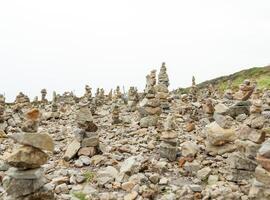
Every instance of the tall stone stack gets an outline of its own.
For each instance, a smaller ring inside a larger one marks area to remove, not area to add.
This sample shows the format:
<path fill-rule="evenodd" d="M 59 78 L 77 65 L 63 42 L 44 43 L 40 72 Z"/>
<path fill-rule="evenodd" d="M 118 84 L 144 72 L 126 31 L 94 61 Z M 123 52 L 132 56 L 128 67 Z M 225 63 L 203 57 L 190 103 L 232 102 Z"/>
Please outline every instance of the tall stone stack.
<path fill-rule="evenodd" d="M 111 110 L 112 120 L 112 125 L 118 124 L 122 122 L 121 121 L 119 117 L 120 111 L 119 107 L 117 103 L 114 103 L 112 106 Z"/>
<path fill-rule="evenodd" d="M 88 85 L 86 85 L 85 88 L 85 92 L 84 97 L 85 101 L 89 102 L 90 104 L 92 101 L 92 88 Z"/>
<path fill-rule="evenodd" d="M 51 105 L 51 113 L 52 111 L 51 116 L 51 118 L 55 119 L 59 119 L 60 115 L 60 112 L 58 111 L 57 96 L 55 90 L 53 93 L 53 97 Z"/>
<path fill-rule="evenodd" d="M 149 75 L 146 76 L 146 86 L 144 92 L 145 94 L 149 93 L 149 90 L 152 90 L 152 87 L 155 87 L 156 83 L 156 70 L 152 70 Z"/>
<path fill-rule="evenodd" d="M 233 118 L 224 114 L 216 113 L 214 113 L 213 117 L 215 121 L 206 126 L 206 137 L 207 135 L 206 148 L 207 152 L 211 155 L 221 155 L 225 153 L 234 151 L 236 146 L 232 143 L 235 141 L 236 137 L 235 129 L 233 127 Z"/>
<path fill-rule="evenodd" d="M 16 104 L 20 104 L 29 103 L 30 102 L 29 97 L 24 94 L 21 92 L 16 96 L 15 104 L 16 102 Z"/>
<path fill-rule="evenodd" d="M 0 123 L 3 123 L 5 120 L 5 115 L 4 117 L 5 111 L 5 98 L 1 93 L 0 96 Z"/>
<path fill-rule="evenodd" d="M 156 94 L 155 87 L 154 87 L 156 82 L 155 75 L 155 71 L 156 70 L 152 71 L 150 75 L 147 76 L 147 83 L 145 91 L 146 92 L 145 97 L 140 103 L 138 111 L 139 111 L 141 119 L 140 120 L 140 126 L 144 128 L 146 128 L 152 126 L 156 126 L 159 118 L 159 116 L 161 113 L 160 102 L 158 98 L 156 98 Z"/>
<path fill-rule="evenodd" d="M 102 104 L 100 100 L 100 88 L 97 88 L 95 95 L 94 102 L 95 106 L 101 106 Z"/>
<path fill-rule="evenodd" d="M 269 139 L 263 143 L 261 147 L 258 151 L 257 158 L 256 158 L 258 165 L 255 170 L 255 178 L 252 184 L 252 186 L 249 193 L 249 198 L 252 199 L 258 199 L 265 200 L 270 199 L 270 139 Z"/>
<path fill-rule="evenodd" d="M 198 89 L 196 85 L 195 77 L 193 75 L 192 80 L 192 85 L 189 91 L 190 98 L 192 102 L 197 102 L 198 98 Z"/>
<path fill-rule="evenodd" d="M 122 94 L 120 90 L 120 86 L 117 86 L 114 92 L 113 97 L 113 101 L 114 103 L 118 102 L 122 100 Z"/>
<path fill-rule="evenodd" d="M 166 158 L 170 161 L 175 161 L 177 156 L 178 146 L 178 138 L 176 130 L 175 132 L 176 124 L 174 118 L 172 114 L 169 114 L 166 119 L 165 123 L 164 124 L 164 131 L 161 136 L 160 152 L 160 156 L 164 158 Z"/>
<path fill-rule="evenodd" d="M 54 148 L 53 141 L 49 134 L 45 133 L 38 133 L 37 130 L 38 124 L 40 117 L 40 113 L 38 109 L 34 109 L 26 113 L 26 120 L 23 126 L 23 132 L 15 133 L 10 136 L 14 141 L 21 145 L 21 146 L 12 153 L 5 157 L 6 162 L 11 166 L 4 177 L 3 184 L 7 196 L 6 199 L 14 200 L 13 199 L 19 200 L 42 199 L 40 200 L 54 199 L 53 191 L 48 191 L 44 186 L 46 182 L 44 175 L 44 171 L 41 166 L 48 161 L 49 157 L 44 151 L 48 151 L 52 152 Z"/>
<path fill-rule="evenodd" d="M 109 103 L 110 102 L 111 102 L 113 98 L 113 91 L 112 88 L 108 94 L 108 99 L 107 97 Z"/>
<path fill-rule="evenodd" d="M 100 91 L 99 99 L 102 105 L 104 104 L 105 98 L 105 92 L 103 88 L 101 88 Z"/>
<path fill-rule="evenodd" d="M 46 99 L 47 91 L 46 89 L 42 89 L 41 92 L 41 102 L 46 103 L 49 101 Z"/>
<path fill-rule="evenodd" d="M 133 112 L 136 111 L 138 102 L 139 102 L 139 96 L 137 90 L 138 89 L 134 87 L 130 87 L 129 91 L 128 92 L 128 110 L 129 112 Z"/>
<path fill-rule="evenodd" d="M 169 83 L 169 78 L 167 73 L 167 69 L 165 63 L 162 63 L 162 64 L 158 77 L 158 83 L 155 87 L 157 94 L 157 98 L 161 99 L 160 100 L 162 110 L 166 112 L 167 111 L 170 109 L 168 100 L 169 94 L 169 89 L 168 91 Z"/>
<path fill-rule="evenodd" d="M 87 103 L 80 103 L 80 107 L 76 118 L 77 124 L 77 128 L 74 132 L 75 137 L 74 137 L 73 141 L 69 144 L 65 153 L 64 158 L 66 161 L 70 160 L 76 156 L 77 154 L 79 155 L 92 156 L 96 154 L 97 154 L 99 145 L 99 137 L 97 132 L 98 128 L 94 122 L 93 119 L 92 115 Z"/>

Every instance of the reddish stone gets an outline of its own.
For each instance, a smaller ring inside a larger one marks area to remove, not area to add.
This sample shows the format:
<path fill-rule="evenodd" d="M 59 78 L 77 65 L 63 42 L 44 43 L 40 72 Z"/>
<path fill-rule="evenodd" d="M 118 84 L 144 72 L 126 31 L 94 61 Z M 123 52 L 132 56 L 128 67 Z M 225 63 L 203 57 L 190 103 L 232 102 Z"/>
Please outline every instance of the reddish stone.
<path fill-rule="evenodd" d="M 259 164 L 265 169 L 270 172 L 270 159 L 266 158 L 262 156 L 258 155 L 256 159 Z"/>

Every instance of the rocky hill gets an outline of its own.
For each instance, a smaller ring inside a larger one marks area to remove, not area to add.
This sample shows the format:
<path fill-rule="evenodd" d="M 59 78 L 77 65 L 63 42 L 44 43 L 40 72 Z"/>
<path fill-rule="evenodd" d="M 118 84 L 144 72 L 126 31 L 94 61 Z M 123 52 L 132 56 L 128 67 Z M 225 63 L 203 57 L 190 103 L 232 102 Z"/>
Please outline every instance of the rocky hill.
<path fill-rule="evenodd" d="M 220 91 L 224 91 L 227 88 L 228 80 L 232 80 L 232 87 L 237 90 L 238 85 L 244 81 L 242 80 L 249 79 L 253 81 L 255 81 L 256 80 L 259 88 L 270 88 L 270 81 L 269 77 L 270 73 L 270 66 L 266 66 L 264 67 L 255 67 L 237 72 L 233 74 L 216 78 L 215 79 L 209 80 L 199 84 L 198 85 L 199 88 L 203 88 L 207 86 L 208 84 L 212 84 L 216 86 Z"/>

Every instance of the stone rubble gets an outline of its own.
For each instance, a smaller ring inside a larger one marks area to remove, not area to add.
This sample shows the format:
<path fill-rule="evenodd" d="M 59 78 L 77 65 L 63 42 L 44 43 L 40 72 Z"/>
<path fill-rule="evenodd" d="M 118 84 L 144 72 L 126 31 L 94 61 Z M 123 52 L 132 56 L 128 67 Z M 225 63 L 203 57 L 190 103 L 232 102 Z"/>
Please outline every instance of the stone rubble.
<path fill-rule="evenodd" d="M 78 98 L 73 92 L 53 93 L 52 101 L 46 98 L 47 91 L 43 90 L 41 100 L 35 99 L 32 103 L 25 94 L 19 93 L 14 103 L 6 103 L 4 96 L 0 94 L 0 200 L 49 200 L 53 199 L 66 200 L 171 200 L 218 199 L 265 200 L 270 198 L 270 92 L 256 87 L 255 83 L 245 79 L 237 92 L 230 82 L 223 94 L 214 85 L 208 84 L 204 89 L 196 84 L 195 77 L 192 78 L 192 86 L 187 90 L 169 91 L 169 79 L 166 66 L 163 62 L 156 80 L 156 70 L 152 70 L 146 77 L 146 86 L 143 92 L 138 91 L 136 87 L 130 87 L 128 93 L 118 87 L 114 90 L 110 90 L 107 94 L 103 88 L 98 88 L 96 94 L 92 94 L 91 86 L 85 85 L 85 94 Z"/>

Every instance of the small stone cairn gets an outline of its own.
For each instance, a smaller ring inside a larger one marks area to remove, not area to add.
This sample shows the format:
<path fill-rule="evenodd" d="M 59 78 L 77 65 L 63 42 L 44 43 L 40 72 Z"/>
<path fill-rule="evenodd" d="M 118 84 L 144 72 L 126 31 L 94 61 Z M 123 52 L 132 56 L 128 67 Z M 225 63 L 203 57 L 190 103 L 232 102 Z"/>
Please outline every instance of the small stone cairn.
<path fill-rule="evenodd" d="M 26 120 L 23 125 L 22 132 L 12 134 L 10 137 L 21 146 L 12 153 L 5 158 L 6 162 L 11 166 L 4 177 L 3 184 L 7 197 L 6 199 L 15 200 L 24 200 L 39 199 L 41 200 L 54 199 L 54 195 L 52 191 L 47 190 L 44 186 L 46 182 L 44 175 L 44 171 L 41 166 L 45 164 L 48 161 L 49 157 L 44 151 L 52 152 L 54 149 L 54 144 L 52 139 L 49 134 L 45 133 L 39 133 L 37 132 L 39 120 L 41 115 L 38 109 L 34 109 L 26 113 Z"/>
<path fill-rule="evenodd" d="M 77 123 L 77 128 L 74 132 L 75 136 L 73 140 L 68 146 L 64 156 L 64 160 L 68 161 L 75 157 L 77 155 L 83 155 L 91 157 L 98 153 L 99 145 L 99 137 L 97 132 L 98 128 L 94 122 L 93 119 L 92 115 L 87 103 L 80 103 L 79 108 L 76 119 Z"/>
<path fill-rule="evenodd" d="M 175 161 L 176 159 L 178 148 L 178 138 L 176 130 L 175 132 L 176 124 L 173 115 L 170 113 L 167 117 L 165 122 L 164 125 L 164 131 L 161 136 L 160 152 L 160 156 L 164 158 L 166 158 L 170 161 Z"/>

